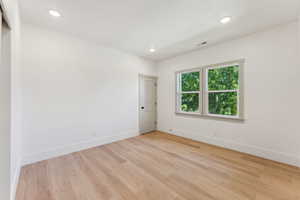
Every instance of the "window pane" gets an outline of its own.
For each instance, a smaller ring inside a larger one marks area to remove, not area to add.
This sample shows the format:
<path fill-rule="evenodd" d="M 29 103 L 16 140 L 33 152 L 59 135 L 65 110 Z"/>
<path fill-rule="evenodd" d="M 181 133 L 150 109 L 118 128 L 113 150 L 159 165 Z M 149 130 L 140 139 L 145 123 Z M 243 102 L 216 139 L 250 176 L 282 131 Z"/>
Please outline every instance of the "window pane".
<path fill-rule="evenodd" d="M 199 82 L 200 84 L 200 72 L 193 72 L 189 73 L 185 73 L 181 74 L 181 83 L 182 91 L 198 91 L 200 90 L 199 86 L 200 88 Z"/>
<path fill-rule="evenodd" d="M 209 106 L 208 110 L 209 114 L 226 115 L 232 116 L 236 116 L 237 114 L 237 92 L 227 92 L 221 93 L 209 93 Z"/>
<path fill-rule="evenodd" d="M 223 68 L 209 69 L 208 72 L 208 89 L 211 90 L 230 90 L 237 89 L 239 88 L 238 84 L 239 76 L 239 67 L 237 64 L 236 66 L 232 66 Z"/>
<path fill-rule="evenodd" d="M 195 93 L 197 94 L 182 94 L 181 97 L 181 110 L 185 112 L 195 112 L 199 111 L 199 93 Z"/>

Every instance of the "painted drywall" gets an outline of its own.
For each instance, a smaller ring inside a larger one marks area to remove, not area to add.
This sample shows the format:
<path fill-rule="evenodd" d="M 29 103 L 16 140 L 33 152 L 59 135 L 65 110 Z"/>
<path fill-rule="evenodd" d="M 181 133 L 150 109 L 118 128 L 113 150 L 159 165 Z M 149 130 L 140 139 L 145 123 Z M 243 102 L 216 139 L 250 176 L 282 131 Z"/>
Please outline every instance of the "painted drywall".
<path fill-rule="evenodd" d="M 300 58 L 300 16 L 298 18 L 298 58 Z M 298 166 L 300 166 L 300 149 L 299 147 L 298 156 Z M 299 60 L 299 67 L 300 65 L 300 59 Z"/>
<path fill-rule="evenodd" d="M 153 63 L 136 56 L 131 55 L 76 38 L 69 35 L 28 25 L 22 25 L 21 31 L 22 51 L 21 50 L 23 69 L 22 75 L 24 123 L 23 128 L 24 134 L 23 146 L 24 164 L 30 163 L 71 152 L 132 136 L 138 135 L 138 74 L 156 75 L 156 69 Z"/>
<path fill-rule="evenodd" d="M 0 111 L 1 109 L 0 116 L 0 148 L 1 146 L 0 153 L 0 199 L 9 199 L 10 183 L 10 138 L 11 130 L 10 126 L 11 120 L 11 82 L 10 84 L 11 78 L 10 76 L 11 72 L 11 67 L 8 58 L 6 57 L 10 56 L 8 51 L 7 53 L 7 49 L 9 42 L 9 33 L 8 28 L 2 26 L 1 35 L 1 43 L 0 41 L 1 49 L 1 56 L 0 79 Z"/>
<path fill-rule="evenodd" d="M 299 57 L 300 55 L 300 15 L 298 18 L 298 47 Z"/>
<path fill-rule="evenodd" d="M 1 83 L 1 99 L 0 97 L 1 105 L 1 130 L 0 149 L 1 147 L 0 166 L 0 199 L 14 199 L 14 196 L 19 175 L 20 168 L 21 152 L 21 104 L 20 97 L 21 91 L 19 85 L 20 81 L 19 49 L 19 21 L 20 23 L 19 14 L 18 0 L 1 0 L 1 3 L 4 7 L 5 18 L 8 22 L 10 27 L 10 32 L 6 32 L 5 36 L 8 48 L 10 46 L 9 52 L 5 52 L 8 57 L 10 53 L 11 58 L 1 69 L 0 77 Z"/>
<path fill-rule="evenodd" d="M 159 130 L 186 137 L 238 150 L 271 159 L 295 165 L 299 162 L 300 152 L 300 143 L 299 120 L 300 107 L 298 105 L 300 101 L 300 96 L 299 92 L 300 87 L 299 76 L 300 73 L 298 39 L 298 22 L 291 22 L 291 23 L 275 27 L 271 29 L 241 38 L 217 45 L 209 47 L 158 63 L 158 126 Z M 230 121 L 180 115 L 175 115 L 175 71 L 187 69 L 216 63 L 220 63 L 238 59 L 245 59 L 245 115 L 246 119 L 244 122 Z"/>
<path fill-rule="evenodd" d="M 15 199 L 14 198 L 16 191 L 20 173 L 22 156 L 22 113 L 22 102 L 21 77 L 21 72 L 22 66 L 20 62 L 20 24 L 19 11 L 18 4 L 16 4 L 15 11 L 15 20 L 14 25 L 11 29 L 12 36 L 11 37 L 12 46 L 11 73 L 11 199 Z"/>

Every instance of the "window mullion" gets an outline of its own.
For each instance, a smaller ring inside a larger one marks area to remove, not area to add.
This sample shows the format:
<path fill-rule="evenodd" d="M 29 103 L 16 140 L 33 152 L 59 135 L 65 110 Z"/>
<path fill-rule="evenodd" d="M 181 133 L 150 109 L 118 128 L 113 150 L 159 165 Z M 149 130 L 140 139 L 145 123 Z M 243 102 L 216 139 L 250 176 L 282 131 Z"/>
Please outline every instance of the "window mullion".
<path fill-rule="evenodd" d="M 208 94 L 207 90 L 208 90 L 207 86 L 208 76 L 207 69 L 205 68 L 203 68 L 203 94 L 204 92 L 203 99 L 204 102 L 203 107 L 203 114 L 206 115 L 208 114 Z"/>
<path fill-rule="evenodd" d="M 178 106 L 178 110 L 183 111 L 181 110 L 182 98 L 182 94 L 181 93 L 179 94 L 178 99 L 179 103 Z M 178 87 L 179 91 L 180 92 L 182 92 L 182 78 L 180 73 L 179 78 L 179 89 Z"/>
<path fill-rule="evenodd" d="M 202 96 L 202 87 L 201 89 L 202 83 L 202 68 L 199 72 L 199 81 L 200 79 L 199 84 L 199 90 L 198 94 L 199 96 L 198 100 L 199 108 L 199 113 L 202 114 L 202 108 L 203 110 L 202 103 L 203 105 Z"/>
<path fill-rule="evenodd" d="M 237 89 L 233 89 L 235 90 L 210 90 L 207 92 L 212 93 L 220 93 L 233 92 L 239 92 L 239 90 Z"/>
<path fill-rule="evenodd" d="M 204 103 L 205 105 L 204 96 L 204 86 L 203 88 L 204 84 L 204 72 L 202 67 L 200 73 L 200 79 L 201 77 L 200 82 L 200 87 L 201 101 L 201 105 L 200 103 L 201 107 L 201 113 L 199 114 L 203 115 L 204 111 Z"/>
<path fill-rule="evenodd" d="M 201 92 L 199 91 L 187 91 L 183 92 L 178 92 L 181 94 L 193 94 Z"/>

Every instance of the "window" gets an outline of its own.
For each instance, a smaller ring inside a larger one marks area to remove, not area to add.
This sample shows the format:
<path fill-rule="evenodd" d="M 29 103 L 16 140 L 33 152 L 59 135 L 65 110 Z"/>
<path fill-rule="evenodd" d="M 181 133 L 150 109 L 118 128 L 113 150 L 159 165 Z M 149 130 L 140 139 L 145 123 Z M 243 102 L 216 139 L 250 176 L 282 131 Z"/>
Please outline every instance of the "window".
<path fill-rule="evenodd" d="M 180 110 L 183 112 L 200 112 L 200 107 L 201 103 L 200 101 L 201 97 L 200 84 L 201 77 L 200 75 L 200 71 L 193 71 L 195 72 L 191 72 L 181 73 L 180 80 L 180 89 L 178 97 L 179 98 L 180 106 Z"/>
<path fill-rule="evenodd" d="M 239 119 L 243 118 L 243 112 L 242 74 L 244 60 L 238 60 L 240 61 L 227 62 L 227 63 L 211 65 L 191 70 L 179 72 L 176 73 L 177 82 L 176 87 L 176 112 L 178 113 L 199 115 L 217 117 Z"/>

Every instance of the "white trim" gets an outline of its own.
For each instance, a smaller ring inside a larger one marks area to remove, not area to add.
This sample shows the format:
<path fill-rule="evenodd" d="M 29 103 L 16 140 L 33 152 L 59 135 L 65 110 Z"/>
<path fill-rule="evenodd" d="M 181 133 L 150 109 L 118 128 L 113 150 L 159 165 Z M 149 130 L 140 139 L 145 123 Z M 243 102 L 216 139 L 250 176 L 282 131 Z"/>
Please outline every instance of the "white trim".
<path fill-rule="evenodd" d="M 160 131 L 179 136 L 206 143 L 218 146 L 237 151 L 249 154 L 263 158 L 283 163 L 295 166 L 300 167 L 300 157 L 297 156 L 299 155 L 294 155 L 282 152 L 278 152 L 270 149 L 262 148 L 257 146 L 239 143 L 230 140 L 226 140 L 218 138 L 202 136 L 198 133 L 184 130 L 175 130 L 173 129 L 172 133 L 167 130 L 158 130 Z"/>
<path fill-rule="evenodd" d="M 156 76 L 148 75 L 141 73 L 137 74 L 140 76 L 138 77 L 143 77 L 152 78 L 157 80 L 160 79 Z"/>
<path fill-rule="evenodd" d="M 202 114 L 198 112 L 190 112 L 176 111 L 175 114 L 182 115 L 188 115 L 197 117 L 208 118 L 223 119 L 228 120 L 243 121 L 246 119 L 236 116 L 222 115 L 206 114 Z"/>
<path fill-rule="evenodd" d="M 240 59 L 236 60 L 230 61 L 219 63 L 207 65 L 202 68 L 206 68 L 211 69 L 213 68 L 215 69 L 217 68 L 221 68 L 228 67 L 236 65 L 240 65 L 240 64 L 245 62 L 245 59 Z"/>
<path fill-rule="evenodd" d="M 205 116 L 211 117 L 215 117 L 229 119 L 243 119 L 241 118 L 237 115 L 225 115 L 211 114 L 207 113 L 209 114 L 205 114 Z"/>
<path fill-rule="evenodd" d="M 14 175 L 13 174 L 13 179 L 11 183 L 11 190 L 10 188 L 11 192 L 10 197 L 11 200 L 15 200 L 16 196 L 17 188 L 19 183 L 20 173 L 21 173 L 22 161 L 23 160 L 19 159 L 18 160 L 16 168 L 13 173 Z"/>
<path fill-rule="evenodd" d="M 189 91 L 187 92 L 178 92 L 177 95 L 184 94 L 194 94 L 202 92 L 200 91 Z"/>
<path fill-rule="evenodd" d="M 194 67 L 184 70 L 176 71 L 175 74 L 182 74 L 187 73 L 196 72 L 200 71 L 203 67 Z"/>
<path fill-rule="evenodd" d="M 205 67 L 207 70 L 214 69 L 225 68 L 235 66 L 239 66 L 241 62 L 244 62 L 242 61 L 231 61 L 233 62 L 228 62 L 217 64 L 210 65 Z"/>
<path fill-rule="evenodd" d="M 232 90 L 213 90 L 205 91 L 208 93 L 220 93 L 233 92 L 239 92 L 239 89 L 236 89 Z"/>
<path fill-rule="evenodd" d="M 30 164 L 37 162 L 60 156 L 90 148 L 110 143 L 129 138 L 134 137 L 139 135 L 137 130 L 130 130 L 111 136 L 105 137 L 101 137 L 81 142 L 69 145 L 63 146 L 58 147 L 54 149 L 50 149 L 46 151 L 33 154 L 29 155 L 25 155 L 21 165 L 25 165 Z"/>

